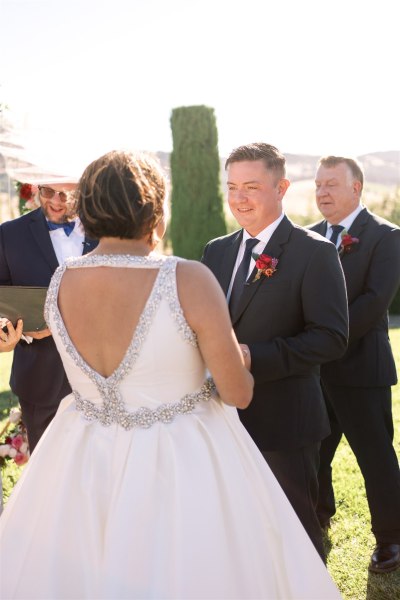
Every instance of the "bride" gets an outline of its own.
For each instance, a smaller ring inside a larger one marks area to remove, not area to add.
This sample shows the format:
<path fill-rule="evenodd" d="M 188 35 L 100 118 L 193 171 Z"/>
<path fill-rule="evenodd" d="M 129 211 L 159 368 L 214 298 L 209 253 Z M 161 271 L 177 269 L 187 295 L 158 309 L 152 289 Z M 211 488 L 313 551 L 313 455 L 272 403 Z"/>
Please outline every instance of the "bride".
<path fill-rule="evenodd" d="M 238 600 L 275 599 L 340 599 L 339 592 L 266 463 L 239 420 L 235 407 L 246 408 L 252 399 L 253 378 L 245 368 L 241 352 L 233 332 L 224 295 L 210 271 L 200 263 L 157 254 L 153 250 L 165 231 L 165 179 L 159 167 L 149 156 L 112 151 L 89 165 L 80 179 L 77 211 L 88 235 L 100 240 L 96 250 L 85 256 L 68 260 L 54 275 L 47 296 L 45 315 L 65 367 L 73 392 L 62 401 L 56 416 L 40 441 L 13 492 L 0 519 L 1 567 L 0 594 L 3 599 L 71 600 L 126 599 Z"/>

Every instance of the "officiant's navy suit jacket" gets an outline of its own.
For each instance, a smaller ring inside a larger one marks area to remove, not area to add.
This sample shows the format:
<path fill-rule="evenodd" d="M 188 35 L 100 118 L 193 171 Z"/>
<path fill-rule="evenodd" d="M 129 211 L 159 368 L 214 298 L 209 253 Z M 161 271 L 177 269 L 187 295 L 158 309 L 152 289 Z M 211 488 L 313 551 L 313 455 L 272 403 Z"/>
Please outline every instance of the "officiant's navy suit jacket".
<path fill-rule="evenodd" d="M 343 355 L 347 347 L 348 326 L 347 298 L 343 273 L 335 246 L 320 235 L 295 225 L 285 216 L 273 234 L 263 252 L 278 259 L 277 271 L 270 277 L 262 276 L 259 280 L 245 286 L 236 314 L 231 315 L 233 326 L 239 342 L 248 344 L 251 354 L 251 371 L 255 379 L 254 395 L 250 406 L 238 414 L 261 451 L 298 449 L 322 439 L 329 434 L 330 428 L 320 384 L 320 364 L 336 359 Z M 202 260 L 213 272 L 227 294 L 243 232 L 239 231 L 211 241 L 205 248 Z M 248 280 L 254 279 L 256 268 Z"/>
<path fill-rule="evenodd" d="M 0 285 L 39 286 L 48 286 L 58 263 L 50 237 L 45 216 L 40 208 L 25 215 L 0 225 Z M 11 389 L 19 398 L 36 405 L 57 406 L 62 398 L 68 394 L 71 390 L 52 336 L 38 340 L 34 340 L 30 345 L 22 341 L 15 347 L 10 382 Z M 95 247 L 96 243 L 87 239 L 84 244 L 83 254 Z"/>

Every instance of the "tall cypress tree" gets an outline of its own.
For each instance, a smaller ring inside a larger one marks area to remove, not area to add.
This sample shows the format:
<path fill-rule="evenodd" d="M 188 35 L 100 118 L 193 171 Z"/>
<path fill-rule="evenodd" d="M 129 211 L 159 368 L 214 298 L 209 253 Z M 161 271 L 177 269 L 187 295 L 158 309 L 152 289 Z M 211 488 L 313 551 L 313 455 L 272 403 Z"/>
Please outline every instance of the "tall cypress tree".
<path fill-rule="evenodd" d="M 214 109 L 204 106 L 190 106 L 173 109 L 171 117 L 173 148 L 170 159 L 172 184 L 170 233 L 174 254 L 190 259 L 200 259 L 204 246 L 210 239 L 223 235 L 227 232 L 223 206 L 223 197 L 220 184 L 220 161 L 218 151 L 218 137 Z"/>

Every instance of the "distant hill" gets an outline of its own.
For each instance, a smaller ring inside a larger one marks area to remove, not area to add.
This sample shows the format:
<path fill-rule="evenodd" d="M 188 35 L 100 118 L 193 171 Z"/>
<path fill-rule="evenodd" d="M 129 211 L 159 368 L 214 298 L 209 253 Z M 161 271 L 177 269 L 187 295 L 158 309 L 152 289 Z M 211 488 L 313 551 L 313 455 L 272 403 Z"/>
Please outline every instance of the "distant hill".
<path fill-rule="evenodd" d="M 302 218 L 306 224 L 320 218 L 315 201 L 315 186 L 314 181 L 316 166 L 320 156 L 292 154 L 285 154 L 287 161 L 287 173 L 291 184 L 285 196 L 284 204 L 286 213 L 298 223 Z M 365 175 L 365 183 L 363 193 L 363 202 L 369 207 L 376 208 L 388 195 L 393 193 L 400 184 L 400 150 L 367 154 L 357 157 L 363 167 Z M 226 198 L 226 174 L 224 166 L 226 159 L 221 157 L 220 162 L 221 167 L 220 172 L 222 189 Z M 159 152 L 157 154 L 162 165 L 168 173 L 170 169 L 169 153 Z M 231 219 L 230 213 L 227 208 L 227 219 Z"/>
<path fill-rule="evenodd" d="M 379 152 L 362 155 L 357 158 L 362 165 L 364 170 L 366 182 L 371 184 L 375 183 L 394 187 L 400 185 L 400 151 L 389 151 L 385 152 Z M 285 154 L 287 161 L 287 170 L 288 178 L 293 182 L 314 179 L 316 166 L 320 156 L 293 154 Z M 159 152 L 157 154 L 164 168 L 169 169 L 169 153 Z M 226 180 L 224 165 L 226 159 L 221 156 L 221 180 L 224 184 Z"/>
<path fill-rule="evenodd" d="M 356 157 L 363 167 L 366 182 L 394 186 L 400 185 L 400 151 L 387 151 L 367 154 Z M 314 178 L 317 162 L 320 157 L 318 156 L 286 154 L 288 177 L 293 181 L 297 181 L 307 179 Z"/>
<path fill-rule="evenodd" d="M 366 182 L 372 184 L 376 183 L 382 185 L 395 187 L 400 185 L 400 151 L 388 151 L 365 154 L 357 157 L 364 169 Z M 287 170 L 288 178 L 293 182 L 305 180 L 314 179 L 317 162 L 320 157 L 312 155 L 292 154 L 285 154 L 287 161 Z M 2 148 L 4 156 L 0 150 L 0 174 L 5 172 L 5 155 L 11 164 L 13 160 L 12 148 L 8 148 L 4 142 Z M 168 172 L 170 168 L 169 153 L 165 152 L 156 152 L 157 156 L 164 167 Z M 226 158 L 221 156 L 221 180 L 224 185 L 226 179 L 224 166 Z M 30 165 L 19 160 L 20 164 L 12 166 L 26 167 Z"/>

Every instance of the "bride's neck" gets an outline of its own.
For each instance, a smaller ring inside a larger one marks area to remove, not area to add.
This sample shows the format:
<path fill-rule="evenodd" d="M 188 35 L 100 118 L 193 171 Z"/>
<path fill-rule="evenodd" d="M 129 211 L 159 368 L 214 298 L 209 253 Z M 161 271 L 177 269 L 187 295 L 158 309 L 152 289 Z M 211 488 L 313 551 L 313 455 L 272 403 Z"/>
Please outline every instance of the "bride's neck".
<path fill-rule="evenodd" d="M 100 240 L 98 245 L 92 253 L 93 254 L 127 254 L 141 256 L 146 256 L 155 249 L 154 248 L 153 244 L 149 243 L 148 239 L 124 239 L 108 237 L 100 238 Z"/>

